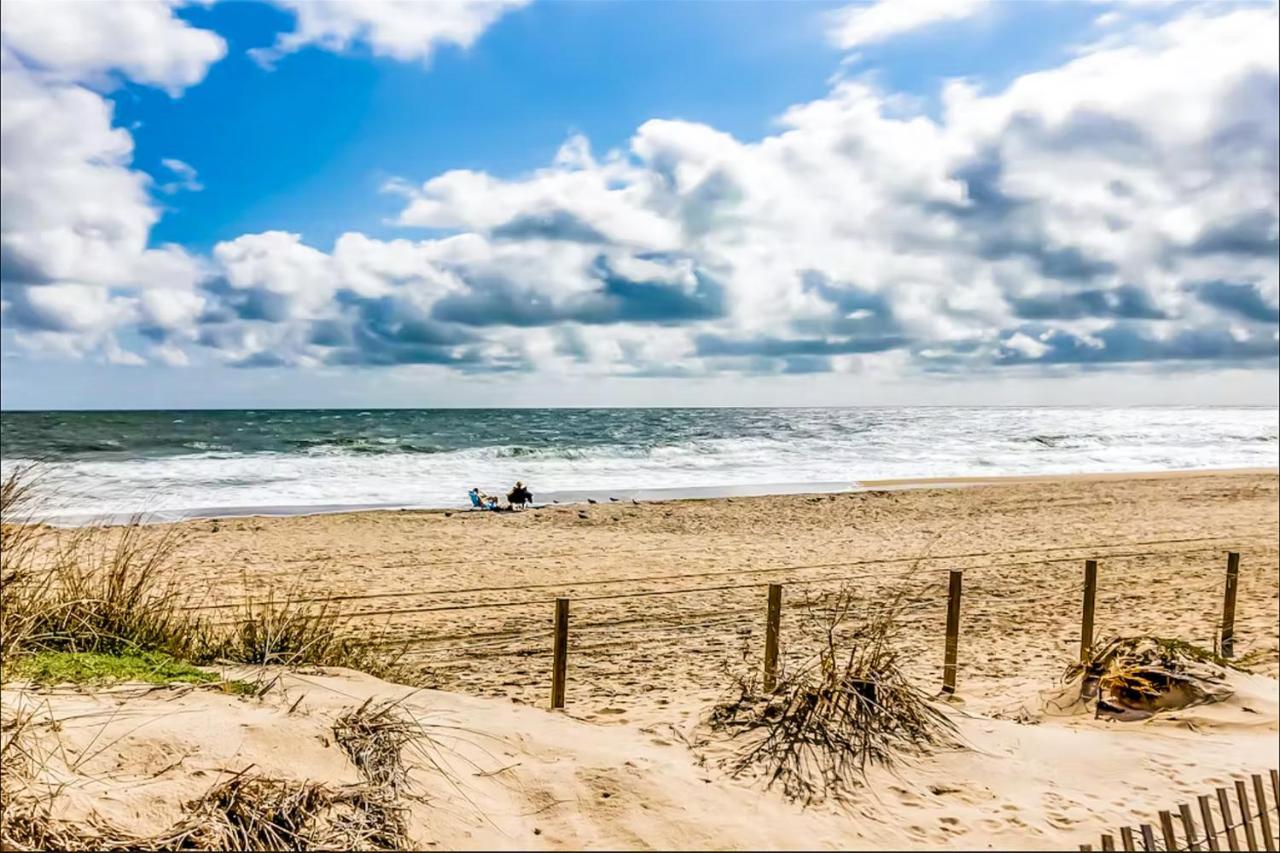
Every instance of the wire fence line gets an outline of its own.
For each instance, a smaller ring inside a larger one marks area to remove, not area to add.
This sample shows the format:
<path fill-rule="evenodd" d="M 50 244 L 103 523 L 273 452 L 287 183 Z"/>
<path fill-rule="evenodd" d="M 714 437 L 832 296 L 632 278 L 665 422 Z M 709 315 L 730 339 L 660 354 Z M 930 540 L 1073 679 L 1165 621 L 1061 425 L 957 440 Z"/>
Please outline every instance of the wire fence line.
<path fill-rule="evenodd" d="M 574 581 L 569 583 L 558 581 L 524 584 L 347 594 L 292 598 L 290 602 L 298 604 L 320 604 L 386 598 L 423 597 L 457 595 L 492 592 L 509 592 L 540 589 L 558 589 L 722 576 L 772 573 L 832 568 L 960 560 L 1063 551 L 1082 551 L 1098 557 L 1112 559 L 1157 555 L 1147 551 L 1104 553 L 1106 549 L 1143 547 L 1198 542 L 1226 542 L 1269 535 L 1269 531 L 1221 536 L 1160 539 L 1119 543 L 1097 543 L 1080 545 L 950 554 L 928 554 L 883 558 L 876 558 L 781 566 L 747 567 L 701 572 L 693 572 Z M 189 605 L 182 608 L 187 611 L 208 611 L 232 609 L 252 604 L 251 598 L 237 601 Z M 1032 561 L 993 564 L 969 568 L 973 570 L 1011 566 L 1075 562 L 1082 558 L 1071 556 Z M 486 562 L 490 558 L 474 557 L 469 562 Z M 582 556 L 579 552 L 563 556 Z M 1206 546 L 1205 551 L 1218 549 Z M 631 553 L 644 553 L 640 549 Z"/>
<path fill-rule="evenodd" d="M 788 581 L 790 587 L 829 583 L 841 583 L 870 579 L 890 582 L 919 575 L 948 574 L 955 570 L 967 575 L 1020 567 L 1074 563 L 1080 562 L 1081 557 L 1068 557 L 986 564 L 957 569 L 949 567 L 912 568 L 906 571 L 892 573 L 880 572 L 848 573 Z M 382 616 L 394 616 L 476 610 L 491 610 L 547 606 L 547 598 L 437 604 L 352 611 L 334 610 L 315 614 L 315 618 L 340 622 L 360 620 Z M 572 597 L 575 602 L 605 601 L 686 595 L 765 588 L 772 584 L 767 580 L 740 583 L 653 590 L 643 590 Z M 1220 547 L 1197 548 L 1154 552 L 1098 553 L 1097 558 L 1107 560 L 1177 556 L 1221 551 Z M 879 560 L 777 567 L 767 570 L 778 572 L 858 565 L 876 564 Z M 235 626 L 252 620 L 255 604 L 251 601 L 235 605 L 219 605 L 219 608 L 237 606 L 250 612 L 248 617 L 212 622 L 215 627 Z M 343 599 L 339 597 L 327 597 L 310 602 L 327 606 Z M 575 588 L 576 583 L 546 585 L 563 590 Z M 290 604 L 308 603 L 308 599 L 289 599 Z M 919 562 L 921 557 L 894 559 L 900 563 L 909 559 Z M 736 573 L 727 571 L 715 573 L 721 575 Z M 448 590 L 456 595 L 464 590 Z M 265 607 L 270 601 L 257 603 Z"/>

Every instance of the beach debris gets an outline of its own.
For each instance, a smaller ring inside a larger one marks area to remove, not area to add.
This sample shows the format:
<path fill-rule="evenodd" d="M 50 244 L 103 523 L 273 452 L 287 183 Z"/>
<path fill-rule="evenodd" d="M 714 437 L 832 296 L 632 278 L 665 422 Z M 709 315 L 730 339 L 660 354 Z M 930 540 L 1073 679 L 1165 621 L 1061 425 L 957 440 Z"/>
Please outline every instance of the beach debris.
<path fill-rule="evenodd" d="M 1093 650 L 1088 660 L 1069 667 L 1064 676 L 1064 688 L 1048 700 L 1048 704 L 1059 710 L 1072 705 L 1088 707 L 1093 702 L 1096 717 L 1126 721 L 1149 719 L 1156 714 L 1225 700 L 1235 693 L 1227 679 L 1231 664 L 1214 653 L 1181 640 L 1146 636 L 1116 637 Z"/>
<path fill-rule="evenodd" d="M 578 518 L 585 519 L 589 518 L 589 514 L 585 511 L 578 511 Z"/>
<path fill-rule="evenodd" d="M 866 610 L 853 607 L 853 593 L 842 590 L 826 616 L 825 637 L 819 652 L 796 668 L 779 672 L 774 690 L 762 691 L 753 675 L 738 679 L 733 697 L 714 706 L 705 722 L 713 732 L 726 733 L 743 744 L 723 763 L 734 777 L 754 772 L 764 779 L 766 788 L 779 784 L 787 798 L 813 804 L 829 797 L 837 800 L 861 784 L 870 765 L 891 766 L 901 757 L 960 745 L 957 729 L 943 708 L 905 678 L 895 648 L 897 622 L 894 608 L 855 622 L 852 615 Z"/>

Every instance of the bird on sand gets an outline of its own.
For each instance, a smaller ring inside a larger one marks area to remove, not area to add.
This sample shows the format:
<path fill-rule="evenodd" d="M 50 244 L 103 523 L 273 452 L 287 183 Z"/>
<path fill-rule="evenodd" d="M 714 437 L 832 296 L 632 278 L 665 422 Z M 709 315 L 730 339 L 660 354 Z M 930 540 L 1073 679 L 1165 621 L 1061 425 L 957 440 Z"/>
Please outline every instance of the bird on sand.
<path fill-rule="evenodd" d="M 590 504 L 596 504 L 599 502 L 596 500 L 588 497 L 587 502 Z"/>

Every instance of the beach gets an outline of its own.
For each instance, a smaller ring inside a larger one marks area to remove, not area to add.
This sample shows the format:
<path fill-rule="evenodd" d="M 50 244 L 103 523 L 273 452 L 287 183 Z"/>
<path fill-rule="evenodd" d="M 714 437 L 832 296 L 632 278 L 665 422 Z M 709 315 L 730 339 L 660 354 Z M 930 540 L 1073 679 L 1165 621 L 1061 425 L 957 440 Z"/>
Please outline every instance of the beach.
<path fill-rule="evenodd" d="M 550 628 L 554 598 L 571 598 L 570 710 L 575 715 L 612 724 L 664 718 L 673 703 L 691 707 L 714 691 L 715 676 L 726 665 L 759 659 L 768 583 L 784 586 L 784 639 L 805 597 L 850 584 L 872 605 L 901 593 L 907 606 L 905 636 L 912 669 L 924 680 L 939 679 L 948 570 L 965 570 L 959 678 L 963 697 L 984 709 L 1033 695 L 1060 674 L 1078 645 L 1083 560 L 1098 559 L 1098 633 L 1155 632 L 1212 646 L 1228 550 L 1242 553 L 1237 629 L 1239 653 L 1258 651 L 1274 675 L 1277 643 L 1277 478 L 1275 472 L 1252 472 L 1053 478 L 953 487 L 928 484 L 837 494 L 554 506 L 517 513 L 394 511 L 190 521 L 178 525 L 189 539 L 178 560 L 183 583 L 198 606 L 222 606 L 256 596 L 328 599 L 352 620 L 344 627 L 400 645 L 431 686 L 540 704 L 549 690 Z"/>
<path fill-rule="evenodd" d="M 881 483 L 853 492 L 647 502 L 603 500 L 514 512 L 407 510 L 196 519 L 154 529 L 181 537 L 173 574 L 189 605 L 209 620 L 234 619 L 246 600 L 288 599 L 326 610 L 338 631 L 402 654 L 399 686 L 341 669 L 222 671 L 268 685 L 257 706 L 216 694 L 34 694 L 72 722 L 62 737 L 85 742 L 120 736 L 110 780 L 66 807 L 127 814 L 158 831 L 181 815 L 180 804 L 209 785 L 188 768 L 227 770 L 249 762 L 266 773 L 343 776 L 309 731 L 355 702 L 396 696 L 415 716 L 461 730 L 462 784 L 445 784 L 423 765 L 434 808 L 414 807 L 415 831 L 449 848 L 752 847 L 1064 849 L 1121 824 L 1153 821 L 1157 812 L 1274 765 L 1280 734 L 1276 471 L 1259 470 Z M 821 642 L 823 606 L 843 589 L 860 618 L 894 611 L 898 663 L 955 721 L 964 745 L 869 772 L 863 791 L 844 803 L 799 804 L 723 768 L 733 745 L 708 733 L 707 712 L 761 666 L 769 584 L 782 586 L 781 670 L 799 665 Z M 1057 700 L 1065 672 L 1079 654 L 1085 560 L 1097 561 L 1095 633 L 1099 644 L 1111 637 L 1151 635 L 1216 646 L 1228 552 L 1240 554 L 1235 623 L 1234 697 L 1134 724 L 1108 721 Z M 570 599 L 565 708 L 549 712 L 554 601 Z M 942 696 L 944 629 L 952 572 L 962 578 L 955 694 Z M 119 781 L 157 772 L 167 780 L 138 789 Z M 188 755 L 187 770 L 167 766 L 174 755 Z"/>

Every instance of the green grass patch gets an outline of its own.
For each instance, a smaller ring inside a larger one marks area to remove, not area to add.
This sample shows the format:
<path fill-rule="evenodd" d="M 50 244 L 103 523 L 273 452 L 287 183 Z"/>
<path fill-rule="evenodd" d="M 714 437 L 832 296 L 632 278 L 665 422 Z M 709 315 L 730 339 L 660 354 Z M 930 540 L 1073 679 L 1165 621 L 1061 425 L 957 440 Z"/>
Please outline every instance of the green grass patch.
<path fill-rule="evenodd" d="M 6 678 L 25 679 L 42 685 L 69 684 L 97 685 L 120 682 L 139 682 L 155 684 L 220 684 L 226 692 L 242 695 L 256 693 L 254 685 L 241 681 L 223 681 L 219 676 L 159 652 L 146 652 L 115 654 L 88 652 L 42 651 L 15 659 L 6 666 Z"/>

